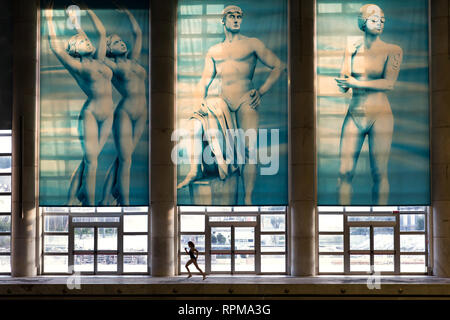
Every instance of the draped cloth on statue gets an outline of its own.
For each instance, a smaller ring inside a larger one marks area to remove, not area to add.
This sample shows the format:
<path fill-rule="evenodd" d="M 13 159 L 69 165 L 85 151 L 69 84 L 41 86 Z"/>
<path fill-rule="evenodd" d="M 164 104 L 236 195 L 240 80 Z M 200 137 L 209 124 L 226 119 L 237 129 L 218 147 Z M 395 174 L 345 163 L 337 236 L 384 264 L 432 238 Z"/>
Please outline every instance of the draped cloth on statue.
<path fill-rule="evenodd" d="M 237 130 L 236 116 L 230 112 L 227 104 L 222 98 L 208 98 L 206 101 L 207 114 L 195 113 L 190 119 L 196 119 L 201 122 L 203 129 L 203 137 L 207 142 L 217 165 L 219 177 L 222 181 L 237 171 L 242 172 L 242 167 L 245 161 L 245 152 L 244 135 L 242 130 Z M 202 169 L 204 173 L 204 163 L 202 163 Z"/>

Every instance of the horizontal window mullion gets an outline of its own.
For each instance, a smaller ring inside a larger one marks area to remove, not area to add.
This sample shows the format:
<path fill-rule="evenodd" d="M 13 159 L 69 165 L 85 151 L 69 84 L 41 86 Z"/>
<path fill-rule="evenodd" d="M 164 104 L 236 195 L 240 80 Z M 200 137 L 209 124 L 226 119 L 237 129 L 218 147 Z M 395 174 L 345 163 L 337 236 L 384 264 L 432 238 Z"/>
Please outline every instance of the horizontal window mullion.
<path fill-rule="evenodd" d="M 63 232 L 43 232 L 43 235 L 46 236 L 68 236 L 69 234 L 70 233 L 65 231 Z"/>
<path fill-rule="evenodd" d="M 399 235 L 424 235 L 427 233 L 424 231 L 400 231 Z"/>
<path fill-rule="evenodd" d="M 344 235 L 344 234 L 343 230 L 342 232 L 334 231 L 321 231 L 320 233 L 319 231 L 319 236 L 322 235 Z"/>
<path fill-rule="evenodd" d="M 343 256 L 344 254 L 344 252 L 343 251 L 339 252 L 335 252 L 337 251 L 333 252 L 320 252 L 317 254 L 322 255 L 334 255 Z"/>
<path fill-rule="evenodd" d="M 80 223 L 76 222 L 72 222 L 72 227 L 75 228 L 93 228 L 97 227 L 102 228 L 116 228 L 120 227 L 120 222 L 84 222 Z"/>
<path fill-rule="evenodd" d="M 43 252 L 43 255 L 46 256 L 67 256 L 70 254 L 67 252 Z"/>
<path fill-rule="evenodd" d="M 427 251 L 418 252 L 418 251 L 413 252 L 401 251 L 400 250 L 400 255 L 426 255 L 428 254 Z"/>
<path fill-rule="evenodd" d="M 146 232 L 123 232 L 124 237 L 126 235 L 147 235 L 150 233 Z"/>
<path fill-rule="evenodd" d="M 283 231 L 260 231 L 260 234 L 263 235 L 284 235 L 287 233 Z"/>
<path fill-rule="evenodd" d="M 122 253 L 123 256 L 128 255 L 126 256 L 131 255 L 147 255 L 151 253 L 146 251 L 144 252 L 122 252 Z"/>

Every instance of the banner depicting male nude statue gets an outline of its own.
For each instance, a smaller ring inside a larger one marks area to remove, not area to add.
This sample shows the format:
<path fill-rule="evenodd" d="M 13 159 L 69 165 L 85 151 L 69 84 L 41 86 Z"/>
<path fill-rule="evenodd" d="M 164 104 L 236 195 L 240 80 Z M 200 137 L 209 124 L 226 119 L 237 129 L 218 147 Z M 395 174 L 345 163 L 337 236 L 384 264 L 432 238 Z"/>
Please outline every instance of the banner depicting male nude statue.
<path fill-rule="evenodd" d="M 287 56 L 288 30 L 287 1 L 255 0 L 234 1 L 230 2 L 179 0 L 178 5 L 177 56 L 177 127 L 171 139 L 177 143 L 171 157 L 177 165 L 177 205 L 288 205 L 288 107 Z"/>
<path fill-rule="evenodd" d="M 334 1 L 318 0 L 316 8 L 317 116 L 318 205 L 412 206 L 430 204 L 429 139 L 429 79 L 428 0 Z"/>
<path fill-rule="evenodd" d="M 149 145 L 148 128 L 149 32 L 149 10 L 147 2 L 134 0 L 120 1 L 87 0 L 79 3 L 68 0 L 42 0 L 40 14 L 40 126 L 39 193 L 41 206 L 148 206 L 148 173 Z"/>

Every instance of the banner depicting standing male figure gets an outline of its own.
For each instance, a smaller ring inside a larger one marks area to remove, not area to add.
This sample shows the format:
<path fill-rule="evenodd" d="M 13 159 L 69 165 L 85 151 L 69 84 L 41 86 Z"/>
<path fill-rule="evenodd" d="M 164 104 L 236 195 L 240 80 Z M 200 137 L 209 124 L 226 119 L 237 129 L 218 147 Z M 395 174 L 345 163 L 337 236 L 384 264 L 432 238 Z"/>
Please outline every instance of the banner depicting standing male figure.
<path fill-rule="evenodd" d="M 316 9 L 317 35 L 317 101 L 318 205 L 426 205 L 430 204 L 429 148 L 428 0 L 339 1 L 318 0 Z"/>
<path fill-rule="evenodd" d="M 177 201 L 179 205 L 286 205 L 288 200 L 287 159 L 287 116 L 288 112 L 287 95 L 287 1 L 236 1 L 229 3 L 218 1 L 203 1 L 180 0 L 178 5 L 177 102 L 177 129 L 172 138 L 178 143 L 171 157 L 178 165 Z"/>
<path fill-rule="evenodd" d="M 146 1 L 88 1 L 79 5 L 67 0 L 49 1 L 42 0 L 41 5 L 40 77 L 40 179 L 39 190 L 41 206 L 148 206 L 148 113 L 149 9 Z"/>

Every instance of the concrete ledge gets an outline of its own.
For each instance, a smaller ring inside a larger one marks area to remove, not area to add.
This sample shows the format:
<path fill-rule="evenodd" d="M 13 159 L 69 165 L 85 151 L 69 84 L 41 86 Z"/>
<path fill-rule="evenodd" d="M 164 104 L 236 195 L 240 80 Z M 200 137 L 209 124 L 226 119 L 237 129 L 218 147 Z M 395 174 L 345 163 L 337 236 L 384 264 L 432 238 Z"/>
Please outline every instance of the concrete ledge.
<path fill-rule="evenodd" d="M 367 277 L 299 277 L 277 276 L 256 276 L 252 277 L 236 276 L 232 277 L 210 276 L 204 281 L 197 275 L 188 280 L 185 276 L 162 278 L 157 278 L 137 276 L 87 276 L 81 277 L 80 285 L 81 289 L 70 290 L 66 284 L 69 277 L 65 276 L 57 277 L 49 277 L 45 276 L 29 278 L 16 278 L 6 277 L 0 278 L 0 299 L 18 298 L 43 299 L 97 298 L 152 299 L 183 299 L 187 298 L 202 299 L 298 299 L 306 298 L 360 299 L 415 299 L 419 298 L 432 299 L 450 299 L 450 278 L 395 276 L 397 277 L 381 277 L 380 289 L 369 289 L 367 285 Z"/>

